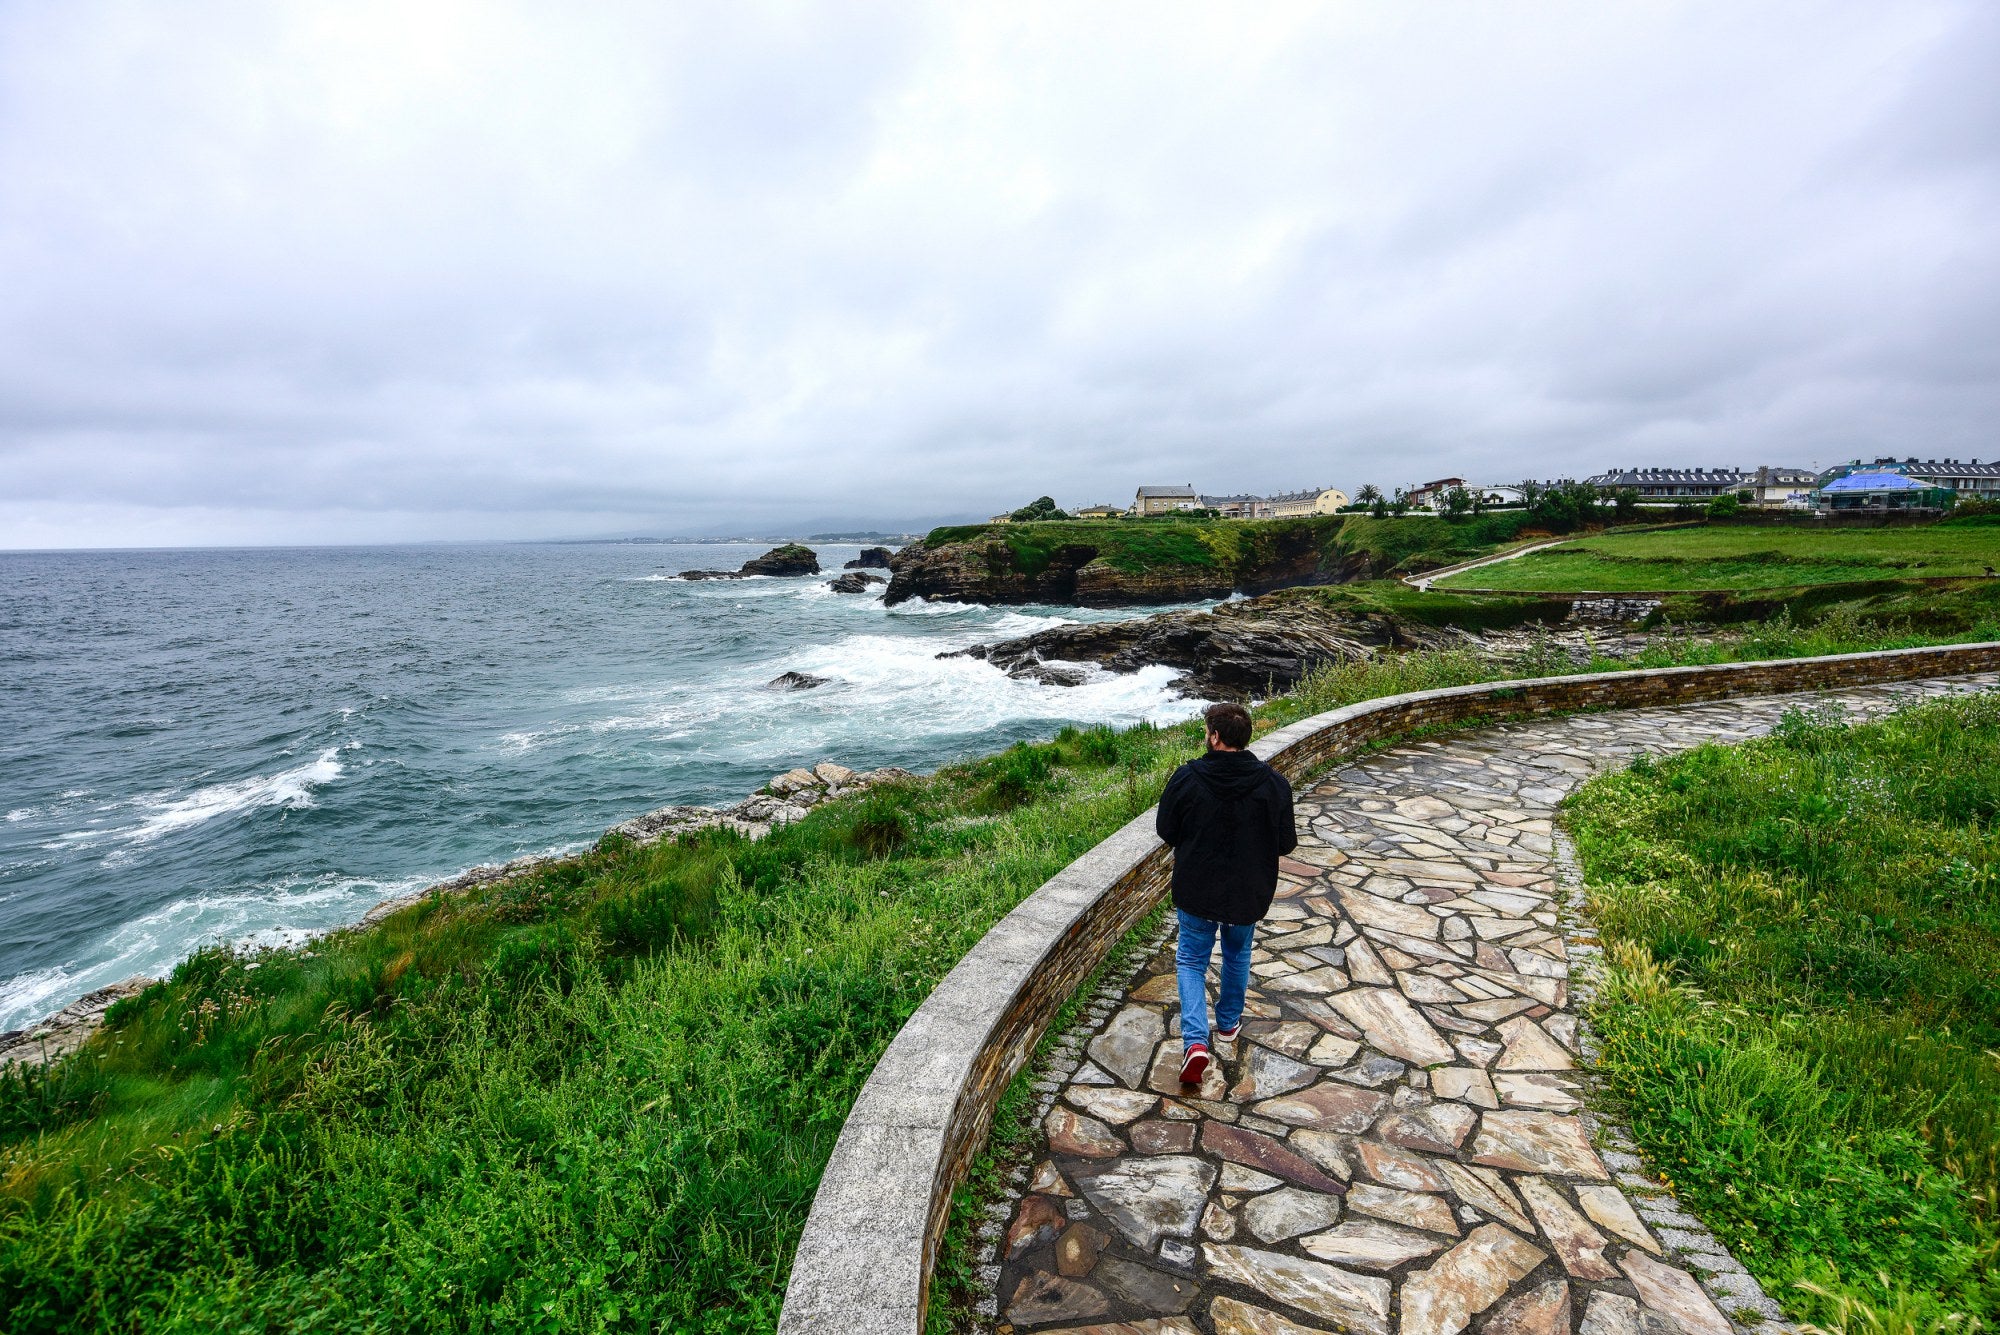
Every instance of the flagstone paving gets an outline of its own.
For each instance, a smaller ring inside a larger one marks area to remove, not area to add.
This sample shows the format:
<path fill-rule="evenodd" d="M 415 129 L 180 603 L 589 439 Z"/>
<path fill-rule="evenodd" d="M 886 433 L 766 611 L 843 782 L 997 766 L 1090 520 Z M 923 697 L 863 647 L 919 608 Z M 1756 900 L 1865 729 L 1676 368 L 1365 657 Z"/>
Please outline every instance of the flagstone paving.
<path fill-rule="evenodd" d="M 1043 1084 L 1045 1142 L 1021 1197 L 985 1235 L 997 1330 L 1082 1335 L 1313 1335 L 1330 1331 L 1414 1335 L 1728 1335 L 1779 1313 L 1736 1263 L 1645 1176 L 1628 1140 L 1587 1113 L 1583 1046 L 1570 978 L 1572 948 L 1594 953 L 1587 926 L 1564 921 L 1553 810 L 1585 778 L 1637 756 L 1763 734 L 1800 696 L 1535 720 L 1398 746 L 1344 766 L 1299 793 L 1300 849 L 1283 863 L 1278 897 L 1259 933 L 1245 1025 L 1198 1088 L 1182 1088 L 1171 937 L 1093 1028 L 1062 1043 L 1055 1081 Z M 1829 692 L 1856 716 L 1875 715 L 1920 696 L 1994 686 L 1997 676 Z"/>

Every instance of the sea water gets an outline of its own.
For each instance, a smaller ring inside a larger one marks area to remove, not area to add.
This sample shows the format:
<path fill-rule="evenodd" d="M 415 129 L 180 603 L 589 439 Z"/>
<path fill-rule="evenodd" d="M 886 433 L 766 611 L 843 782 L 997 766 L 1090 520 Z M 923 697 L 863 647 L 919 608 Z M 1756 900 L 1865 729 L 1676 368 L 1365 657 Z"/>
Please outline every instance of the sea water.
<path fill-rule="evenodd" d="M 879 586 L 867 595 L 832 594 L 823 577 L 688 583 L 673 576 L 685 568 L 733 569 L 763 546 L 519 545 L 384 548 L 0 554 L 0 1030 L 23 1026 L 96 987 L 137 974 L 161 976 L 192 949 L 210 942 L 279 944 L 355 920 L 373 904 L 486 861 L 585 848 L 610 825 L 662 804 L 735 802 L 790 766 L 832 759 L 861 770 L 892 764 L 921 771 L 1076 723 L 1188 718 L 1199 705 L 1173 695 L 1165 668 L 1060 687 L 1016 681 L 977 659 L 937 657 L 941 652 L 1078 620 L 1143 614 L 917 603 L 885 608 Z M 784 692 L 766 684 L 787 670 L 828 678 L 818 689 Z M 819 559 L 831 573 L 860 548 L 822 545 Z"/>

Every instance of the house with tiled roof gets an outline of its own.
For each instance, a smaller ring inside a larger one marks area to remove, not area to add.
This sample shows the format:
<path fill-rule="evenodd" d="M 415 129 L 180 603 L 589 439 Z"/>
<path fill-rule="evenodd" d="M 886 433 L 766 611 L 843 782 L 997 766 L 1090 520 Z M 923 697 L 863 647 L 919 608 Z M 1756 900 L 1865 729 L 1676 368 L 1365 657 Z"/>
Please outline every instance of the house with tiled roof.
<path fill-rule="evenodd" d="M 1131 512 L 1140 516 L 1158 515 L 1199 508 L 1200 495 L 1189 485 L 1176 486 L 1139 486 Z"/>

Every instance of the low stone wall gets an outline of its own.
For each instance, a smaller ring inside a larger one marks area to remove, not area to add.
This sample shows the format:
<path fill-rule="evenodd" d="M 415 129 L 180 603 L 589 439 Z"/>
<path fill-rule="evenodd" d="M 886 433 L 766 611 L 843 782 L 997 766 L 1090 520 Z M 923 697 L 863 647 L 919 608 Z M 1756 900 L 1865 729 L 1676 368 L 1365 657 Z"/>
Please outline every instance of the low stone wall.
<path fill-rule="evenodd" d="M 1076 860 L 995 925 L 925 1000 L 886 1050 L 857 1099 L 827 1166 L 797 1250 L 780 1324 L 781 1335 L 914 1335 L 921 1330 L 932 1270 L 953 1192 L 989 1130 L 995 1102 L 1030 1054 L 1057 1008 L 1165 893 L 1171 856 L 1154 834 L 1150 810 Z M 1744 664 L 1647 670 L 1486 684 L 1386 697 L 1315 716 L 1265 736 L 1252 749 L 1277 768 L 1300 782 L 1369 745 L 1427 726 L 1597 708 L 1680 704 L 2000 670 L 2000 642 Z"/>

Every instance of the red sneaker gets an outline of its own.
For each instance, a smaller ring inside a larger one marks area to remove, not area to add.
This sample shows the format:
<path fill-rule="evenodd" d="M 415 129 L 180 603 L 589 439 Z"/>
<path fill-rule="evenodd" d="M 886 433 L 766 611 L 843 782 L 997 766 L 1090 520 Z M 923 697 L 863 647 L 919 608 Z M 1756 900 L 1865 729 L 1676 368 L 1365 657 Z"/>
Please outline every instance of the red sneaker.
<path fill-rule="evenodd" d="M 1234 1042 L 1241 1033 L 1241 1021 L 1236 1026 L 1226 1029 L 1218 1029 L 1214 1031 L 1213 1036 L 1221 1041 Z"/>
<path fill-rule="evenodd" d="M 1205 1044 L 1197 1043 L 1187 1048 L 1180 1074 L 1180 1083 L 1184 1085 L 1200 1085 L 1210 1061 L 1209 1053 Z"/>

